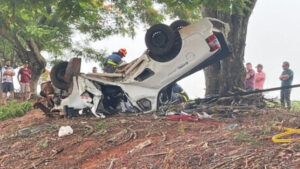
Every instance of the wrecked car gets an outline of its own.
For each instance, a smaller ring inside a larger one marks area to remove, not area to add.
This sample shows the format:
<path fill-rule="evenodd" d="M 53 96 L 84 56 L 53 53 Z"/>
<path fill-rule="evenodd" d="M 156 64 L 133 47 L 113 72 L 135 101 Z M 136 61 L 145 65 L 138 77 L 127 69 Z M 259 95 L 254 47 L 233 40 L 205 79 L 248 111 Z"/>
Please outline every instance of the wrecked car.
<path fill-rule="evenodd" d="M 230 55 L 230 50 L 227 44 L 225 34 L 229 32 L 226 24 L 218 20 L 210 18 L 205 18 L 193 24 L 181 20 L 173 22 L 170 26 L 163 24 L 158 24 L 151 27 L 146 31 L 145 42 L 148 49 L 138 58 L 130 63 L 130 67 L 124 72 L 118 73 L 91 73 L 85 74 L 80 72 L 81 61 L 80 58 L 73 58 L 68 62 L 63 62 L 59 63 L 52 68 L 50 76 L 52 82 L 55 87 L 69 93 L 60 99 L 59 106 L 66 111 L 75 111 L 81 113 L 88 111 L 92 112 L 95 116 L 100 117 L 126 110 L 132 112 L 141 112 L 146 113 L 159 110 L 161 106 L 169 104 L 171 96 L 171 86 L 178 81 Z M 213 25 L 217 25 L 218 29 Z"/>

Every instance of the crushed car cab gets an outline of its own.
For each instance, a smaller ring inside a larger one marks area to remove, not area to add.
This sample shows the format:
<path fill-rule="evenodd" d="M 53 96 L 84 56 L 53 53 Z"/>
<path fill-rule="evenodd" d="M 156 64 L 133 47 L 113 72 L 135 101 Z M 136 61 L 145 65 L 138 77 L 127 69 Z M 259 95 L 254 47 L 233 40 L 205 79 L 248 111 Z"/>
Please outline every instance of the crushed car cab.
<path fill-rule="evenodd" d="M 94 115 L 98 117 L 122 111 L 141 112 L 145 113 L 159 110 L 160 107 L 169 103 L 171 95 L 171 86 L 177 81 L 208 66 L 213 63 L 231 55 L 225 37 L 227 25 L 224 23 L 215 19 L 205 18 L 193 24 L 181 20 L 176 21 L 169 26 L 162 24 L 156 24 L 146 31 L 145 42 L 148 49 L 138 58 L 131 62 L 127 70 L 119 73 L 92 73 L 86 74 L 80 73 L 80 58 L 74 58 L 67 62 L 62 62 L 54 66 L 51 71 L 51 81 L 56 88 L 66 91 L 68 95 L 62 98 L 60 104 L 66 111 L 91 111 Z M 224 26 L 216 30 L 214 23 Z"/>

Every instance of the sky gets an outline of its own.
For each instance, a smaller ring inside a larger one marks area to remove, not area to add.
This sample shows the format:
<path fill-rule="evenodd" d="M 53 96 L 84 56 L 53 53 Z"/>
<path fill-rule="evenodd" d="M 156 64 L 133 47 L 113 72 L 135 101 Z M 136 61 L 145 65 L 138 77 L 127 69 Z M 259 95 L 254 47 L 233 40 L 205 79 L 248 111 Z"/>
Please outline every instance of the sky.
<path fill-rule="evenodd" d="M 265 84 L 265 88 L 281 86 L 280 85 L 279 77 L 282 71 L 281 65 L 283 61 L 289 61 L 292 69 L 294 72 L 294 84 L 300 83 L 300 67 L 296 65 L 300 61 L 299 57 L 300 34 L 296 31 L 300 30 L 300 0 L 258 0 L 258 1 L 249 21 L 245 55 L 245 62 L 250 62 L 254 65 L 260 63 L 264 65 L 264 70 L 267 77 Z M 100 49 L 105 49 L 109 53 L 117 50 L 120 48 L 126 48 L 128 53 L 125 60 L 128 62 L 140 56 L 146 49 L 144 38 L 146 28 L 141 26 L 137 30 L 136 35 L 133 39 L 129 37 L 125 37 L 117 35 L 107 38 L 99 42 L 95 42 L 88 44 L 92 47 Z M 205 81 L 203 71 L 200 71 L 180 81 L 179 83 L 189 95 L 192 98 L 203 97 L 205 92 Z M 82 65 L 82 72 L 90 72 L 93 66 L 99 67 L 97 62 L 84 62 Z M 300 100 L 300 89 L 293 89 L 291 98 L 294 100 Z M 73 37 L 76 42 L 83 42 L 84 36 L 79 34 Z M 267 93 L 265 94 L 269 97 L 279 97 L 279 91 Z M 164 23 L 169 24 L 173 21 L 169 20 Z"/>

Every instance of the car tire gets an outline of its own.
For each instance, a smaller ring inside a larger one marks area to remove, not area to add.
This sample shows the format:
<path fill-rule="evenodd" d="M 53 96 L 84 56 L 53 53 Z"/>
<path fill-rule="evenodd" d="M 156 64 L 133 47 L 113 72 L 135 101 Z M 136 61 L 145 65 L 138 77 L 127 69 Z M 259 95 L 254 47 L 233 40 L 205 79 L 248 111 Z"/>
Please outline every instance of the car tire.
<path fill-rule="evenodd" d="M 170 26 L 171 29 L 175 31 L 177 31 L 181 29 L 186 26 L 190 25 L 190 22 L 183 20 L 176 20 L 178 21 L 174 21 Z"/>
<path fill-rule="evenodd" d="M 64 106 L 63 110 L 64 108 L 64 112 L 66 112 L 66 116 L 70 118 L 74 117 L 78 117 L 79 115 L 79 110 L 77 109 L 71 108 L 67 106 Z"/>
<path fill-rule="evenodd" d="M 50 76 L 52 83 L 55 87 L 59 89 L 66 90 L 69 88 L 70 84 L 70 82 L 66 82 L 64 79 L 65 72 L 68 64 L 68 62 L 61 62 L 57 64 L 56 64 L 51 70 Z"/>
<path fill-rule="evenodd" d="M 175 34 L 173 30 L 168 26 L 163 24 L 157 24 L 148 29 L 145 38 L 145 42 L 149 52 L 155 56 L 161 56 L 165 55 L 170 52 L 170 51 L 173 47 L 175 42 Z M 155 57 L 152 59 L 159 61 L 160 59 Z"/>

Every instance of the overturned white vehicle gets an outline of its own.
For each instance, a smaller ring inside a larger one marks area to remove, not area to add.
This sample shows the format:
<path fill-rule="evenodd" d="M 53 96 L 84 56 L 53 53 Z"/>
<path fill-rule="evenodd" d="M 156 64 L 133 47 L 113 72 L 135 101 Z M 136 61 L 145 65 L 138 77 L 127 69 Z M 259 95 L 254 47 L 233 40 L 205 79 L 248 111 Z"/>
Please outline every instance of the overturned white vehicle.
<path fill-rule="evenodd" d="M 146 45 L 148 49 L 137 59 L 132 62 L 130 67 L 125 72 L 119 73 L 108 73 L 86 74 L 80 73 L 80 58 L 72 58 L 69 62 L 62 62 L 54 66 L 51 72 L 51 81 L 55 87 L 63 90 L 66 94 L 61 98 L 60 106 L 65 108 L 65 111 L 73 111 L 82 112 L 82 110 L 90 111 L 97 117 L 118 112 L 124 106 L 131 107 L 136 112 L 141 112 L 145 113 L 159 110 L 160 107 L 169 103 L 171 95 L 171 86 L 179 80 L 208 66 L 213 63 L 222 59 L 230 55 L 230 51 L 225 39 L 225 34 L 227 27 L 224 23 L 215 19 L 205 18 L 193 24 L 180 20 L 173 23 L 169 26 L 162 24 L 157 24 L 148 29 L 145 38 Z M 213 26 L 218 25 L 219 30 Z"/>

